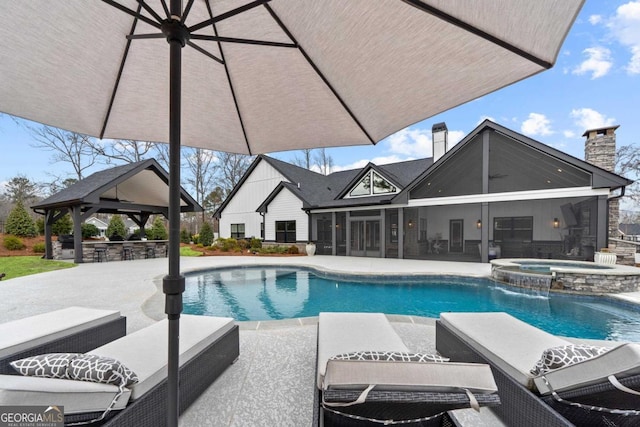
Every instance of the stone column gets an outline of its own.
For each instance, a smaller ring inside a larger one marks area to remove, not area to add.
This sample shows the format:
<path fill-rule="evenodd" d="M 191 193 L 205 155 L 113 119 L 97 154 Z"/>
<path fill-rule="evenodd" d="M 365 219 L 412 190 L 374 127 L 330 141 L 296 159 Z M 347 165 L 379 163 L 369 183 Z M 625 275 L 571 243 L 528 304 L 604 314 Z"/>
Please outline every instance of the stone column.
<path fill-rule="evenodd" d="M 585 161 L 610 172 L 615 172 L 616 140 L 615 130 L 620 126 L 616 125 L 586 131 L 583 135 L 587 138 L 585 142 Z M 608 226 L 608 236 L 614 238 L 619 238 L 619 199 L 614 199 L 609 201 L 609 208 L 608 213 L 609 217 Z"/>

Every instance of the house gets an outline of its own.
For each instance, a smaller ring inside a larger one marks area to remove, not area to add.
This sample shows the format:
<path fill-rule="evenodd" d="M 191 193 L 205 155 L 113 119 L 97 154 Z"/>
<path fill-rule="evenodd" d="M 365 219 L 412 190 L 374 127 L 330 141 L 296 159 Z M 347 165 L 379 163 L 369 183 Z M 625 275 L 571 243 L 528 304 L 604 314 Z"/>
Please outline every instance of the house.
<path fill-rule="evenodd" d="M 603 159 L 608 162 L 615 157 L 615 126 L 587 131 L 585 146 L 586 158 L 596 164 L 581 160 L 490 121 L 486 120 L 449 151 L 447 128 L 442 122 L 432 128 L 434 157 L 385 165 L 368 164 L 361 169 L 337 172 L 326 176 L 265 156 L 258 156 L 241 180 L 214 215 L 220 220 L 220 236 L 237 238 L 260 237 L 266 242 L 287 243 L 316 242 L 318 254 L 425 259 L 484 261 L 496 257 L 529 257 L 579 259 L 592 259 L 596 248 L 606 247 L 610 226 L 619 227 L 609 222 L 609 210 L 632 181 L 611 172 L 613 164 L 598 164 Z"/>

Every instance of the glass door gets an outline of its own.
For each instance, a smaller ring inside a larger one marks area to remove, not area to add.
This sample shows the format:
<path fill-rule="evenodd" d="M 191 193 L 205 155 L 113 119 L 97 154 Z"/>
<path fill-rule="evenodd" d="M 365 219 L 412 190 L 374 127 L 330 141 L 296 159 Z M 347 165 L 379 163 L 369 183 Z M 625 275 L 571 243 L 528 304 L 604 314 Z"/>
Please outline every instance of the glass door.
<path fill-rule="evenodd" d="M 462 253 L 464 248 L 463 245 L 464 240 L 463 231 L 463 219 L 456 219 L 454 220 L 450 220 L 450 243 L 449 252 L 456 253 Z"/>
<path fill-rule="evenodd" d="M 355 220 L 351 221 L 350 256 L 361 256 L 380 257 L 380 220 L 376 219 L 377 220 Z"/>

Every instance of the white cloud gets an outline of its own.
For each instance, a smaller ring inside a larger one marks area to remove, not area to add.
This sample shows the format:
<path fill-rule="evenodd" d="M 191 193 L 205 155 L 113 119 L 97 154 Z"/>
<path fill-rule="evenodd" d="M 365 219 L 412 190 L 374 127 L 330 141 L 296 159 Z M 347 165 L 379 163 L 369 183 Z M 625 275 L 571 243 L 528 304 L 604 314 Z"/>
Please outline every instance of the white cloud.
<path fill-rule="evenodd" d="M 580 129 L 585 130 L 600 128 L 615 124 L 616 118 L 608 117 L 590 108 L 581 108 L 579 109 L 573 109 L 569 115 L 575 120 L 575 123 Z"/>
<path fill-rule="evenodd" d="M 614 16 L 606 23 L 612 36 L 621 44 L 629 48 L 631 55 L 629 62 L 625 68 L 629 74 L 640 74 L 640 1 L 631 1 L 618 7 Z"/>
<path fill-rule="evenodd" d="M 600 15 L 592 15 L 588 17 L 589 22 L 593 25 L 596 25 L 603 21 L 603 17 Z"/>
<path fill-rule="evenodd" d="M 577 135 L 576 134 L 574 131 L 570 130 L 564 130 L 563 133 L 564 137 L 567 138 L 573 138 Z"/>
<path fill-rule="evenodd" d="M 485 120 L 489 120 L 493 122 L 497 122 L 496 121 L 493 117 L 490 116 L 484 115 L 483 116 L 482 115 L 478 121 L 477 120 L 476 126 L 483 122 Z"/>
<path fill-rule="evenodd" d="M 423 129 L 415 129 L 405 128 L 393 134 L 387 138 L 390 152 L 407 156 L 426 157 L 430 156 L 432 143 L 431 138 L 431 131 Z"/>
<path fill-rule="evenodd" d="M 462 131 L 449 131 L 448 133 L 449 149 L 450 149 L 455 145 L 461 141 L 466 135 L 466 133 Z"/>
<path fill-rule="evenodd" d="M 572 70 L 572 74 L 581 75 L 588 73 L 591 73 L 591 78 L 592 80 L 606 75 L 612 67 L 613 63 L 610 50 L 604 47 L 600 47 L 596 46 L 585 49 L 583 52 L 588 58 L 580 64 L 580 65 Z"/>
<path fill-rule="evenodd" d="M 521 130 L 525 135 L 534 136 L 540 135 L 541 136 L 546 136 L 550 135 L 554 133 L 551 129 L 550 125 L 551 123 L 549 119 L 543 114 L 535 113 L 530 113 L 527 120 L 524 121 L 521 126 Z"/>

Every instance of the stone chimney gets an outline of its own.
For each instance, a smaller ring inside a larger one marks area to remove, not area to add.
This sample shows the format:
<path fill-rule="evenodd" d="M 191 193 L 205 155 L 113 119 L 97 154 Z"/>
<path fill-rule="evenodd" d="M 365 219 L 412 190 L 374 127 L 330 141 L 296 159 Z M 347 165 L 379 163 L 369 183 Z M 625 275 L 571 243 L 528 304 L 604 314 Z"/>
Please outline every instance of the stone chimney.
<path fill-rule="evenodd" d="M 446 124 L 443 122 L 437 123 L 432 126 L 432 153 L 434 163 L 445 154 L 448 150 L 448 130 Z"/>
<path fill-rule="evenodd" d="M 585 142 L 585 161 L 613 173 L 615 168 L 616 144 L 616 137 L 615 132 L 619 125 L 588 130 L 582 135 L 587 138 Z M 614 199 L 609 201 L 609 237 L 619 238 L 619 199 Z"/>

